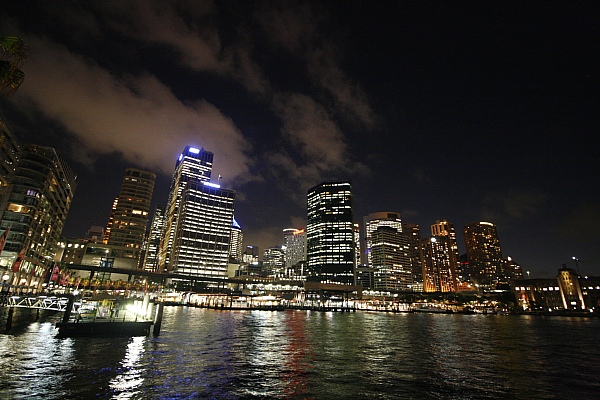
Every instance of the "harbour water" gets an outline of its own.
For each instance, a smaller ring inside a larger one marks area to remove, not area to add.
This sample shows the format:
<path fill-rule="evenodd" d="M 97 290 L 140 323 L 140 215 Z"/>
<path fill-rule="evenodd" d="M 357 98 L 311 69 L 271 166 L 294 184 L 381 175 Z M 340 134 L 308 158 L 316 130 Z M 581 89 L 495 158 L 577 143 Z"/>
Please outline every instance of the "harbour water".
<path fill-rule="evenodd" d="M 53 322 L 36 323 L 0 336 L 0 399 L 370 399 L 597 399 L 600 395 L 600 318 L 439 314 L 400 314 L 368 312 L 341 313 L 305 311 L 227 311 L 182 307 L 166 307 L 160 336 L 125 338 L 58 338 Z"/>

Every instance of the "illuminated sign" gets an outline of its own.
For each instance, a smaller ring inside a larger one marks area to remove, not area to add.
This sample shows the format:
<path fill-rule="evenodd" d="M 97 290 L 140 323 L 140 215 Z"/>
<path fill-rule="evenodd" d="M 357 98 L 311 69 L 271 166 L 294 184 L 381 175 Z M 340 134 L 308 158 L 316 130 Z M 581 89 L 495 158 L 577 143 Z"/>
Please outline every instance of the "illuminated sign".
<path fill-rule="evenodd" d="M 204 185 L 207 186 L 215 188 L 220 188 L 220 185 L 214 183 L 208 182 L 203 182 Z"/>
<path fill-rule="evenodd" d="M 183 153 L 182 155 L 181 153 L 178 159 L 180 161 L 181 161 L 183 157 Z"/>
<path fill-rule="evenodd" d="M 192 147 L 190 147 L 189 150 L 190 153 L 199 154 L 200 150 L 196 148 Z"/>

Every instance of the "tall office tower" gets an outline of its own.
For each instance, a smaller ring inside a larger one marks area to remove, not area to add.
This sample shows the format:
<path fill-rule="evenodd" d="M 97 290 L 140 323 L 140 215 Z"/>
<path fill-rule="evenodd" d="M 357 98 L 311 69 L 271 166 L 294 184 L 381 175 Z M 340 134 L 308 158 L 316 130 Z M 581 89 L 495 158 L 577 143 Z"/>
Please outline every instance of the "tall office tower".
<path fill-rule="evenodd" d="M 283 230 L 283 244 L 282 249 L 284 250 L 285 258 L 285 267 L 291 267 L 306 259 L 306 235 L 304 229 L 287 228 Z"/>
<path fill-rule="evenodd" d="M 182 191 L 179 204 L 179 210 L 171 255 L 170 269 L 178 273 L 202 277 L 227 277 L 231 231 L 233 223 L 234 213 L 235 191 L 221 188 L 216 184 L 205 181 L 189 180 Z"/>
<path fill-rule="evenodd" d="M 355 269 L 362 265 L 361 245 L 360 224 L 356 223 L 353 225 L 354 235 L 354 239 L 353 237 L 354 243 L 355 265 Z"/>
<path fill-rule="evenodd" d="M 67 164 L 61 159 L 53 148 L 34 145 L 25 145 L 18 154 L 18 161 L 0 200 L 0 233 L 10 228 L 1 256 L 0 264 L 5 268 L 11 264 L 13 275 L 11 280 L 13 284 L 25 279 L 30 287 L 41 287 L 41 281 L 47 268 L 52 264 L 77 183 L 76 176 Z"/>
<path fill-rule="evenodd" d="M 489 288 L 498 282 L 499 277 L 502 275 L 502 253 L 496 227 L 493 223 L 485 222 L 475 222 L 466 225 L 463 229 L 467 255 L 471 272 L 471 278 L 474 283 L 485 288 Z"/>
<path fill-rule="evenodd" d="M 154 272 L 158 272 L 158 265 L 161 237 L 164 227 L 164 205 L 157 205 L 154 212 L 150 227 L 150 231 L 148 237 L 146 254 L 143 268 L 148 271 Z"/>
<path fill-rule="evenodd" d="M 409 245 L 409 254 L 411 262 L 411 268 L 413 276 L 413 289 L 416 291 L 423 291 L 423 271 L 422 267 L 420 229 L 418 224 L 402 223 L 403 233 L 407 237 Z"/>
<path fill-rule="evenodd" d="M 231 230 L 230 247 L 229 256 L 238 263 L 241 263 L 243 258 L 243 236 L 242 229 L 234 217 Z"/>
<path fill-rule="evenodd" d="M 329 181 L 320 184 L 308 190 L 307 197 L 307 267 L 317 275 L 309 279 L 323 283 L 337 283 L 353 285 L 355 281 L 354 235 L 351 184 L 347 181 Z"/>
<path fill-rule="evenodd" d="M 372 258 L 372 234 L 379 226 L 389 226 L 393 228 L 398 232 L 402 232 L 402 228 L 401 217 L 399 213 L 391 212 L 378 212 L 376 213 L 372 213 L 364 217 L 363 216 L 364 236 L 363 235 L 364 243 L 364 249 L 363 254 L 366 254 L 366 261 L 369 268 L 374 266 Z"/>
<path fill-rule="evenodd" d="M 422 250 L 423 255 L 422 259 L 423 265 L 423 280 L 424 278 L 423 289 L 426 292 L 455 292 L 455 288 L 451 260 L 452 244 L 449 236 L 433 236 L 421 240 Z"/>
<path fill-rule="evenodd" d="M 118 196 L 114 198 L 113 203 L 111 209 L 106 227 L 104 231 L 104 237 L 103 242 L 104 244 L 108 244 L 108 239 L 109 241 L 110 234 L 114 220 L 114 216 L 117 208 L 118 200 Z"/>
<path fill-rule="evenodd" d="M 135 258 L 139 258 L 148 223 L 150 207 L 156 176 L 154 173 L 134 168 L 127 168 L 125 173 L 116 205 L 113 215 L 112 225 L 108 237 L 107 244 L 126 247 L 125 257 Z"/>
<path fill-rule="evenodd" d="M 259 247 L 257 246 L 246 246 L 246 247 L 243 253 L 242 260 L 244 264 L 248 264 L 250 265 L 254 264 L 258 264 L 259 258 Z"/>
<path fill-rule="evenodd" d="M 285 270 L 284 261 L 285 255 L 284 251 L 281 246 L 273 246 L 264 250 L 263 255 L 263 269 L 269 277 L 281 278 L 285 276 Z"/>
<path fill-rule="evenodd" d="M 179 156 L 175 166 L 175 170 L 173 174 L 169 195 L 165 211 L 165 222 L 160 251 L 159 256 L 159 271 L 172 270 L 171 260 L 171 251 L 174 241 L 180 210 L 180 202 L 183 190 L 188 182 L 193 181 L 210 181 L 213 159 L 213 153 L 203 149 L 187 146 Z"/>
<path fill-rule="evenodd" d="M 450 267 L 452 278 L 456 280 L 456 271 L 459 267 L 459 255 L 456 237 L 456 233 L 454 225 L 445 220 L 438 220 L 435 224 L 431 225 L 431 233 L 433 237 L 448 237 L 448 241 L 450 246 L 449 254 L 450 258 Z M 456 288 L 456 281 L 453 285 L 454 288 Z"/>
<path fill-rule="evenodd" d="M 385 225 L 379 225 L 370 235 L 371 255 L 374 271 L 374 288 L 377 290 L 411 290 L 413 285 L 413 279 L 409 253 L 410 249 L 407 236 L 402 233 L 397 227 Z"/>

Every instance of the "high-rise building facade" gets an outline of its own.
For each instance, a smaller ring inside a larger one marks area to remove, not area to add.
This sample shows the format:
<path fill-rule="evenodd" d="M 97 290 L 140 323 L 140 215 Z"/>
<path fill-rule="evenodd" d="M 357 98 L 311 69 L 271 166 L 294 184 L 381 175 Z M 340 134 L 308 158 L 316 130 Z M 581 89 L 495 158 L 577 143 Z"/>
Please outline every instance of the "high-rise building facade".
<path fill-rule="evenodd" d="M 369 267 L 374 267 L 372 256 L 372 233 L 381 226 L 388 226 L 393 228 L 397 232 L 402 232 L 402 225 L 400 213 L 390 212 L 378 212 L 376 213 L 371 213 L 363 218 L 364 236 L 363 234 L 364 244 L 364 250 L 363 252 L 366 256 L 366 262 Z"/>
<path fill-rule="evenodd" d="M 306 235 L 304 229 L 288 228 L 283 230 L 283 244 L 282 248 L 285 256 L 285 267 L 292 267 L 302 261 L 306 261 Z"/>
<path fill-rule="evenodd" d="M 229 260 L 231 232 L 234 214 L 235 191 L 221 188 L 216 184 L 205 181 L 195 180 L 189 180 L 181 193 L 178 216 L 172 249 L 170 269 L 178 273 L 201 277 L 227 277 L 227 272 Z"/>
<path fill-rule="evenodd" d="M 242 258 L 242 263 L 250 265 L 254 264 L 258 264 L 259 260 L 259 247 L 257 246 L 248 245 L 244 250 Z"/>
<path fill-rule="evenodd" d="M 388 225 L 379 225 L 370 235 L 370 252 L 374 270 L 374 289 L 379 290 L 386 290 L 403 291 L 412 290 L 413 282 L 409 251 L 410 251 L 407 235 L 405 235 L 396 227 Z"/>
<path fill-rule="evenodd" d="M 421 246 L 420 229 L 418 224 L 406 223 L 402 223 L 403 233 L 407 237 L 409 246 L 409 252 L 411 263 L 411 267 L 413 278 L 413 290 L 418 291 L 423 291 L 423 275 Z"/>
<path fill-rule="evenodd" d="M 353 285 L 355 281 L 354 228 L 352 206 L 352 193 L 350 181 L 329 181 L 320 184 L 308 190 L 307 197 L 307 262 L 309 270 L 315 275 L 308 279 L 323 283 L 337 283 Z"/>
<path fill-rule="evenodd" d="M 150 205 L 152 198 L 156 176 L 154 173 L 134 168 L 127 168 L 122 183 L 119 195 L 116 202 L 116 206 L 112 215 L 112 222 L 108 236 L 107 244 L 126 247 L 126 256 L 133 258 L 138 258 L 144 241 L 149 218 Z"/>
<path fill-rule="evenodd" d="M 455 292 L 455 287 L 451 262 L 452 244 L 449 236 L 434 236 L 422 239 L 421 243 L 422 249 L 423 281 L 423 290 L 426 292 Z"/>
<path fill-rule="evenodd" d="M 116 196 L 113 200 L 110 213 L 109 212 L 109 217 L 107 223 L 106 228 L 104 231 L 104 239 L 102 243 L 107 244 L 109 239 L 114 219 L 114 216 L 116 212 L 118 201 L 118 196 Z"/>
<path fill-rule="evenodd" d="M 164 205 L 157 205 L 154 212 L 150 227 L 150 231 L 148 237 L 146 254 L 144 264 L 144 269 L 148 271 L 157 272 L 158 268 L 159 253 L 162 233 L 164 228 Z"/>
<path fill-rule="evenodd" d="M 165 211 L 165 220 L 164 229 L 159 257 L 159 270 L 161 271 L 174 269 L 171 262 L 171 253 L 180 213 L 180 204 L 182 193 L 189 181 L 210 182 L 213 162 L 213 153 L 203 149 L 187 146 L 179 156 L 175 166 L 175 170 L 173 174 L 169 195 Z"/>
<path fill-rule="evenodd" d="M 502 270 L 503 276 L 501 280 L 506 283 L 514 283 L 514 281 L 523 279 L 523 274 L 522 267 L 512 259 L 513 258 L 509 256 L 502 259 Z"/>
<path fill-rule="evenodd" d="M 243 233 L 241 227 L 234 217 L 231 230 L 230 249 L 230 254 L 229 252 L 230 257 L 237 263 L 241 263 L 243 259 Z"/>
<path fill-rule="evenodd" d="M 502 275 L 502 254 L 496 226 L 492 223 L 488 222 L 475 222 L 467 225 L 463 228 L 463 231 L 469 265 L 471 272 L 471 279 L 474 283 L 485 289 L 493 287 L 499 280 Z"/>
<path fill-rule="evenodd" d="M 449 247 L 448 251 L 449 255 L 449 260 L 450 276 L 453 281 L 452 286 L 452 291 L 456 290 L 456 272 L 459 268 L 460 261 L 455 229 L 453 225 L 446 220 L 438 220 L 436 223 L 431 225 L 431 235 L 438 238 L 443 237 L 447 237 Z"/>
<path fill-rule="evenodd" d="M 285 275 L 285 268 L 284 263 L 285 253 L 281 246 L 273 246 L 265 249 L 263 253 L 263 268 L 267 275 L 267 276 L 277 278 L 283 278 Z"/>
<path fill-rule="evenodd" d="M 20 284 L 23 279 L 28 287 L 39 287 L 48 267 L 52 264 L 77 184 L 76 176 L 69 166 L 61 159 L 53 148 L 34 145 L 23 145 L 16 159 L 18 160 L 14 171 L 8 179 L 8 183 L 3 189 L 0 201 L 0 233 L 10 228 L 0 259 L 0 265 L 5 271 L 12 272 L 11 282 Z"/>

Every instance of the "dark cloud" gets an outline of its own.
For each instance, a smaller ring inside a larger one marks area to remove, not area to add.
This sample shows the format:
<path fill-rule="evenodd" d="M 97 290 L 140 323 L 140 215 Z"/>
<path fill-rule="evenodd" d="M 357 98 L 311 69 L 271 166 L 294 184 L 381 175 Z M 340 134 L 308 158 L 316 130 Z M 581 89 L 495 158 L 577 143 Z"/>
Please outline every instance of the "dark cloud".
<path fill-rule="evenodd" d="M 483 200 L 484 208 L 483 215 L 491 221 L 510 220 L 529 218 L 538 213 L 541 212 L 547 198 L 546 194 L 537 190 L 523 190 L 510 188 L 503 191 L 496 191 L 485 194 Z"/>

